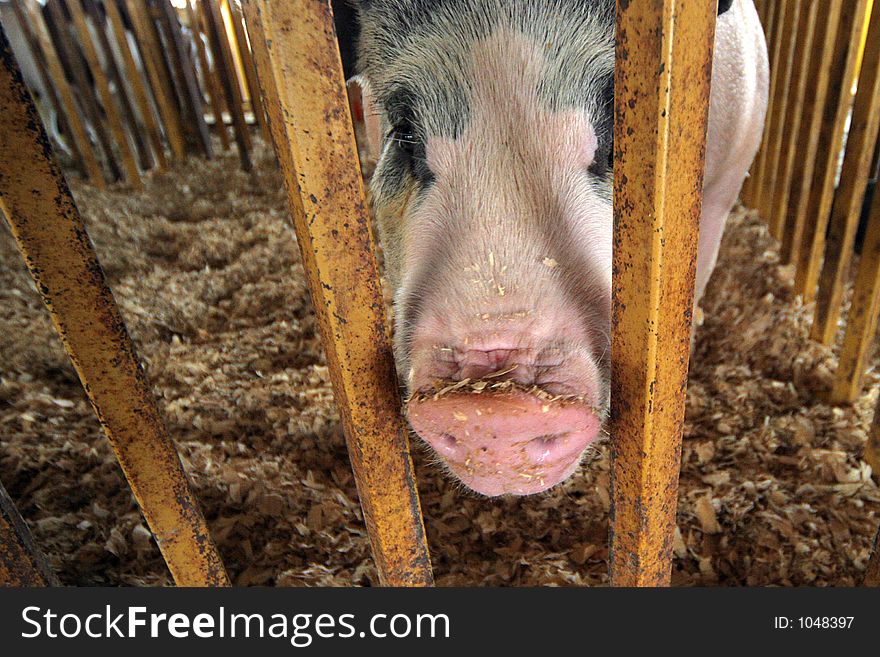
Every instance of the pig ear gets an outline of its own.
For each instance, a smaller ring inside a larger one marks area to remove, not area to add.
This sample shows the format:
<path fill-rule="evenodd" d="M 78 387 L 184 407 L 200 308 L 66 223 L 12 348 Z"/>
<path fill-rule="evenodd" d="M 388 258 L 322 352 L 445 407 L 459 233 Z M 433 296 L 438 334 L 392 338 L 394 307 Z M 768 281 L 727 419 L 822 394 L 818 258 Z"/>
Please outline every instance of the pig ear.
<path fill-rule="evenodd" d="M 356 125 L 360 124 L 363 128 L 362 132 L 366 138 L 366 149 L 368 158 L 377 162 L 382 148 L 382 141 L 380 119 L 377 109 L 373 101 L 369 83 L 365 77 L 359 75 L 351 78 L 347 81 L 349 100 L 352 111 L 353 119 Z"/>

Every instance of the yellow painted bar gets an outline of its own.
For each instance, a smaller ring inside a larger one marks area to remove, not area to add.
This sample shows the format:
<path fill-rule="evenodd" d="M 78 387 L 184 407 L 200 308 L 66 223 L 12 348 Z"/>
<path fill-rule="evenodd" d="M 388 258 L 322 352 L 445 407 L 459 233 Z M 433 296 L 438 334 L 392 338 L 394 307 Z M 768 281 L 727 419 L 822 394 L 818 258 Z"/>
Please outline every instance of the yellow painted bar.
<path fill-rule="evenodd" d="M 4 34 L 0 32 L 0 153 L 16 153 L 16 157 L 0 157 L 0 205 L 29 270 L 151 530 L 177 584 L 203 586 L 228 584 L 225 572 L 172 441 L 166 429 L 89 238 L 57 162 Z"/>
<path fill-rule="evenodd" d="M 215 0 L 199 0 L 201 5 L 219 79 L 224 91 L 226 104 L 231 116 L 242 169 L 249 172 L 253 167 L 250 155 L 252 144 L 248 128 L 243 115 L 241 90 L 232 53 L 220 7 Z"/>
<path fill-rule="evenodd" d="M 241 10 L 236 2 L 232 1 L 227 4 L 229 11 L 238 53 L 244 75 L 243 76 L 248 92 L 251 108 L 254 115 L 254 119 L 260 130 L 262 136 L 267 141 L 271 138 L 266 121 L 265 114 L 260 97 L 258 78 L 248 40 Z"/>
<path fill-rule="evenodd" d="M 615 79 L 614 174 L 614 212 L 612 334 L 611 436 L 613 460 L 614 494 L 611 581 L 614 586 L 665 586 L 670 580 L 692 315 L 716 7 L 715 3 L 698 0 L 657 0 L 653 2 L 618 0 Z"/>
<path fill-rule="evenodd" d="M 802 244 L 799 250 L 795 280 L 795 292 L 801 295 L 805 303 L 814 301 L 825 244 L 825 236 L 834 195 L 835 180 L 844 138 L 847 118 L 852 104 L 851 90 L 858 73 L 856 66 L 867 8 L 867 0 L 850 0 L 842 3 L 840 11 L 840 22 L 833 57 L 830 62 L 829 93 L 826 99 L 817 151 L 817 161 L 809 188 L 809 196 L 806 202 L 807 213 L 804 223 L 805 228 Z"/>
<path fill-rule="evenodd" d="M 761 215 L 769 224 L 774 237 L 779 238 L 781 233 L 772 231 L 775 226 L 772 215 L 778 191 L 776 186 L 780 161 L 785 142 L 786 128 L 790 120 L 791 79 L 795 64 L 795 57 L 801 10 L 806 0 L 787 0 L 784 21 L 782 25 L 783 41 L 779 54 L 778 71 L 778 82 L 776 86 L 773 112 L 769 117 L 770 127 L 765 169 L 760 180 L 759 201 L 758 209 Z"/>
<path fill-rule="evenodd" d="M 121 118 L 104 72 L 100 65 L 98 55 L 92 40 L 80 2 L 76 1 L 66 3 L 79 39 L 78 44 L 84 56 L 101 99 L 103 109 L 113 134 L 116 145 L 119 150 L 128 183 L 137 189 L 142 186 L 139 169 Z"/>
<path fill-rule="evenodd" d="M 204 43 L 202 39 L 202 29 L 194 5 L 195 0 L 187 0 L 186 7 L 189 24 L 203 76 L 204 82 L 207 89 L 216 131 L 218 132 L 223 150 L 227 150 L 231 147 L 223 118 L 223 109 L 220 86 L 210 67 Z"/>
<path fill-rule="evenodd" d="M 798 261 L 804 233 L 812 182 L 817 158 L 817 154 L 833 59 L 837 56 L 835 49 L 837 39 L 842 2 L 850 0 L 818 0 L 818 20 L 816 25 L 813 46 L 802 56 L 810 62 L 807 77 L 809 88 L 803 100 L 802 117 L 796 141 L 797 152 L 794 158 L 788 201 L 785 208 L 786 216 L 785 222 L 786 228 L 782 233 L 781 258 L 786 265 Z"/>
<path fill-rule="evenodd" d="M 794 5 L 790 0 L 783 0 L 777 3 L 769 44 L 770 74 L 768 105 L 761 148 L 757 154 L 756 167 L 756 174 L 750 201 L 752 207 L 758 209 L 763 208 L 763 193 L 773 135 L 770 128 L 774 123 L 783 90 L 781 82 L 782 75 L 783 45 L 789 41 L 791 34 L 785 32 L 786 16 Z"/>
<path fill-rule="evenodd" d="M 121 15 L 115 0 L 104 0 L 102 4 L 106 11 L 128 77 L 127 80 L 131 87 L 134 94 L 140 116 L 144 124 L 159 170 L 167 169 L 168 163 L 164 148 L 160 129 L 152 109 L 146 87 L 132 55 Z"/>
<path fill-rule="evenodd" d="M 836 377 L 832 392 L 832 400 L 839 403 L 852 402 L 859 396 L 868 353 L 877 331 L 878 314 L 880 314 L 880 194 L 875 194 L 873 199 L 858 269 L 853 290 L 853 296 L 847 320 L 847 324 Z"/>
<path fill-rule="evenodd" d="M 164 128 L 173 159 L 180 162 L 186 159 L 186 144 L 180 116 L 173 98 L 173 93 L 170 87 L 171 83 L 167 78 L 164 71 L 164 65 L 160 64 L 162 56 L 157 41 L 155 28 L 144 4 L 139 0 L 125 0 L 125 4 L 142 57 L 143 63 Z"/>
<path fill-rule="evenodd" d="M 846 152 L 833 205 L 819 284 L 811 337 L 827 345 L 832 344 L 837 334 L 845 283 L 849 273 L 861 213 L 880 126 L 880 1 L 874 5 L 859 79 L 858 90 L 854 103 L 846 146 Z"/>
<path fill-rule="evenodd" d="M 46 56 L 32 28 L 22 5 L 25 0 L 14 0 L 10 2 L 20 30 L 35 63 L 40 80 L 48 98 L 48 105 L 54 108 L 62 131 L 71 150 L 76 167 L 82 172 L 86 178 L 89 174 L 80 147 L 73 135 L 73 131 L 68 118 L 69 112 L 60 97 L 50 74 Z"/>
<path fill-rule="evenodd" d="M 42 553 L 36 545 L 28 528 L 2 484 L 0 484 L 0 587 L 29 587 L 58 586 L 58 582 Z"/>
<path fill-rule="evenodd" d="M 741 200 L 748 207 L 754 208 L 757 192 L 759 167 L 762 153 L 766 147 L 767 133 L 767 124 L 765 120 L 761 144 L 744 183 L 741 193 Z M 768 48 L 768 56 L 772 55 L 772 37 L 777 10 L 780 3 L 776 0 L 767 0 L 761 19 Z M 772 82 L 773 63 L 771 58 L 770 64 L 771 82 Z M 768 90 L 772 91 L 772 85 Z"/>
<path fill-rule="evenodd" d="M 329 1 L 308 0 L 246 0 L 249 34 L 262 44 L 254 47 L 255 59 L 286 183 L 291 211 L 324 344 L 333 385 L 380 580 L 384 585 L 423 586 L 434 583 L 408 445 L 408 428 L 403 417 L 390 340 L 384 329 L 384 306 L 373 239 L 356 149 L 345 85 Z"/>
<path fill-rule="evenodd" d="M 799 144 L 798 140 L 801 123 L 808 114 L 805 99 L 814 44 L 814 36 L 819 0 L 802 0 L 796 36 L 793 40 L 794 46 L 787 115 L 781 127 L 780 156 L 772 181 L 768 219 L 770 223 L 770 232 L 782 242 L 785 234 L 791 227 L 787 220 L 789 216 L 788 209 L 792 179 L 792 173 Z"/>
<path fill-rule="evenodd" d="M 878 399 L 871 427 L 869 433 L 864 452 L 864 459 L 871 467 L 874 473 L 880 473 L 880 399 Z"/>

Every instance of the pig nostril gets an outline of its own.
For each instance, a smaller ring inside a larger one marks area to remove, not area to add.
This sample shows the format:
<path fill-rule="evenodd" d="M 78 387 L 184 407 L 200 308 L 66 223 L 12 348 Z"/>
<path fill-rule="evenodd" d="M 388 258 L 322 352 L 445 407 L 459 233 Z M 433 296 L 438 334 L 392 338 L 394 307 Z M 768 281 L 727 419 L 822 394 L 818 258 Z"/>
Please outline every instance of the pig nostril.
<path fill-rule="evenodd" d="M 453 450 L 458 446 L 458 441 L 456 437 L 448 433 L 441 433 L 439 442 L 440 444 L 439 446 L 449 450 Z"/>
<path fill-rule="evenodd" d="M 530 459 L 535 462 L 540 463 L 550 460 L 554 460 L 554 453 L 561 442 L 560 438 L 565 434 L 546 434 L 537 437 L 529 441 L 526 446 L 526 452 Z"/>

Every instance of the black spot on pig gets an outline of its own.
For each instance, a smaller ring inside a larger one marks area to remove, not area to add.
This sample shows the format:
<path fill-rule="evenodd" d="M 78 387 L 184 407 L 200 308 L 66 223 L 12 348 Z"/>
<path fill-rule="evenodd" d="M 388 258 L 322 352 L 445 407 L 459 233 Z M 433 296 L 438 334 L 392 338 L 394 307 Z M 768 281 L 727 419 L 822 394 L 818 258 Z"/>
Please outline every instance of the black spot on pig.
<path fill-rule="evenodd" d="M 718 14 L 719 16 L 723 14 L 731 8 L 733 0 L 719 0 L 718 7 Z"/>

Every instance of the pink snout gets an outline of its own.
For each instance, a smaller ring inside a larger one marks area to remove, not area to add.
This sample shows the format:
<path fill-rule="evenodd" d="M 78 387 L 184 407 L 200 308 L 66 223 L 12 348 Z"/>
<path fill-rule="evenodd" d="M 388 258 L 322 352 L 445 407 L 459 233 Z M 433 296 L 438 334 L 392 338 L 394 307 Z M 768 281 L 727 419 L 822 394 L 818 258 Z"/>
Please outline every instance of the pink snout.
<path fill-rule="evenodd" d="M 413 429 L 436 450 L 462 482 L 477 492 L 489 496 L 508 494 L 527 495 L 544 491 L 568 477 L 577 467 L 582 452 L 599 434 L 600 420 L 589 406 L 583 402 L 566 400 L 548 401 L 523 391 L 506 392 L 456 393 L 422 399 L 415 398 L 408 403 L 408 416 Z"/>

